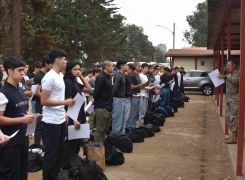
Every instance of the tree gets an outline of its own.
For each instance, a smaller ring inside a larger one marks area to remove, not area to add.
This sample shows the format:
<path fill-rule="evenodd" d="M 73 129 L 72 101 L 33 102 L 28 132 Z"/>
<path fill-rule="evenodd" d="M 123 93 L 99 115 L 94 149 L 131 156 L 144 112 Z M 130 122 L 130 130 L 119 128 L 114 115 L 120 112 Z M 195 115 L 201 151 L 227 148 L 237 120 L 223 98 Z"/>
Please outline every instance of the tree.
<path fill-rule="evenodd" d="M 207 42 L 208 24 L 208 11 L 207 0 L 202 3 L 199 3 L 196 8 L 197 8 L 197 11 L 193 12 L 193 14 L 186 17 L 186 19 L 190 27 L 190 31 L 186 30 L 183 32 L 184 37 L 183 41 L 187 42 L 193 46 L 200 47 L 205 47 L 207 46 Z"/>

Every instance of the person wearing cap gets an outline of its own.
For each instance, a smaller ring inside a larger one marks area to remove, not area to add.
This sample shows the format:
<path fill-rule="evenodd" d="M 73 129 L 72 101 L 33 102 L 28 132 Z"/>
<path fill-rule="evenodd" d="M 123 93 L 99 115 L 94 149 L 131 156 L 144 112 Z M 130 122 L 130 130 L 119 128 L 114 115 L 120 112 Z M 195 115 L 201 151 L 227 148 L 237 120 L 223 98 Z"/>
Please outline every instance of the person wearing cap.
<path fill-rule="evenodd" d="M 164 82 L 165 86 L 161 89 L 160 96 L 161 100 L 160 101 L 160 108 L 164 108 L 164 107 L 169 105 L 170 99 L 170 86 L 173 82 L 173 79 L 171 75 L 170 77 L 170 72 L 171 72 L 169 68 L 168 67 L 164 67 L 163 70 L 163 74 L 160 78 L 161 82 L 162 85 Z"/>

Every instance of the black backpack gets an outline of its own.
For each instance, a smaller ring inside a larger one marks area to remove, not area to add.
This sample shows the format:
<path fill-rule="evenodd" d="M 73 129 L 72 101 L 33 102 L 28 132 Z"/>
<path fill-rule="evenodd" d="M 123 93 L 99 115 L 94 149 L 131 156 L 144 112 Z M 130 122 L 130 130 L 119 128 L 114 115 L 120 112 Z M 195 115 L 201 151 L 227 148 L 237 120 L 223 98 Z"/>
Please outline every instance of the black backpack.
<path fill-rule="evenodd" d="M 130 153 L 133 151 L 133 144 L 131 139 L 128 134 L 124 133 L 119 133 L 115 134 L 112 134 L 106 137 L 105 142 L 112 141 L 115 147 L 117 148 L 123 152 Z"/>
<path fill-rule="evenodd" d="M 168 114 L 168 117 L 174 117 L 174 111 L 170 106 L 166 106 L 164 107 Z"/>
<path fill-rule="evenodd" d="M 100 166 L 96 164 L 97 163 L 93 160 L 81 160 L 81 165 L 77 166 L 79 167 L 74 167 L 68 170 L 64 170 L 58 173 L 58 175 L 56 178 L 56 180 L 108 180 Z"/>
<path fill-rule="evenodd" d="M 42 170 L 43 166 L 43 158 L 40 154 L 32 152 L 32 150 L 39 149 L 43 151 L 44 151 L 44 150 L 43 146 L 42 146 L 38 144 L 34 144 L 30 146 L 29 145 L 28 160 L 28 172 L 36 172 L 40 170 Z"/>
<path fill-rule="evenodd" d="M 153 125 L 151 124 L 147 124 L 143 126 L 140 126 L 139 128 L 144 130 L 144 132 L 145 138 L 149 137 L 153 137 L 155 133 L 155 130 Z"/>
<path fill-rule="evenodd" d="M 133 129 L 127 129 L 126 132 L 129 136 L 131 138 L 132 142 L 138 143 L 139 142 L 144 142 L 144 136 L 145 138 L 144 131 L 144 130 L 137 128 Z"/>
<path fill-rule="evenodd" d="M 104 143 L 105 151 L 105 157 L 106 165 L 115 165 L 115 166 L 123 164 L 125 160 L 123 153 L 112 144 L 114 143 L 110 140 L 108 140 L 108 141 Z"/>
<path fill-rule="evenodd" d="M 175 104 L 171 103 L 168 105 L 173 109 L 175 113 L 178 112 L 178 108 Z"/>
<path fill-rule="evenodd" d="M 164 126 L 165 120 L 165 116 L 162 114 L 158 113 L 154 113 L 153 117 L 155 120 L 156 118 L 158 123 L 157 126 Z"/>
<path fill-rule="evenodd" d="M 178 100 L 178 107 L 180 108 L 184 108 L 184 101 L 180 100 Z"/>
<path fill-rule="evenodd" d="M 152 118 L 154 114 L 153 112 L 148 111 L 145 113 L 144 120 L 144 124 L 148 124 L 152 123 Z"/>

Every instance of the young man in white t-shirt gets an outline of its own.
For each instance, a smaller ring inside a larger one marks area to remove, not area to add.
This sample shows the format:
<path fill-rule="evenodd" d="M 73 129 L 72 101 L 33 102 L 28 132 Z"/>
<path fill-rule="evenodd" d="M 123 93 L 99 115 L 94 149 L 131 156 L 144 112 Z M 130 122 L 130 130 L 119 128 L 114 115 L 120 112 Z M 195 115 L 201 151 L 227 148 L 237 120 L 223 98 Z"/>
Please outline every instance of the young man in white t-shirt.
<path fill-rule="evenodd" d="M 146 89 L 144 85 L 143 88 L 142 86 L 140 92 L 139 115 L 139 119 L 141 127 L 143 124 L 144 126 L 144 117 L 148 107 L 149 90 Z M 141 66 L 142 70 L 140 74 L 139 74 L 141 81 L 141 83 L 146 83 L 146 86 L 149 85 L 148 80 L 148 76 L 147 78 L 146 74 L 148 71 L 148 65 L 147 63 L 143 63 Z"/>
<path fill-rule="evenodd" d="M 65 100 L 65 86 L 63 78 L 63 75 L 61 75 L 61 71 L 65 69 L 67 62 L 66 58 L 67 56 L 66 52 L 60 49 L 55 49 L 50 52 L 49 55 L 50 62 L 52 63 L 52 69 L 46 74 L 42 80 L 41 104 L 43 105 L 43 118 L 42 120 L 45 124 L 45 130 L 44 134 L 45 144 L 45 154 L 43 160 L 43 180 L 50 180 L 55 179 L 61 169 L 64 150 L 64 141 L 66 133 L 66 120 L 67 118 L 64 106 L 73 106 L 76 100 L 70 99 Z"/>

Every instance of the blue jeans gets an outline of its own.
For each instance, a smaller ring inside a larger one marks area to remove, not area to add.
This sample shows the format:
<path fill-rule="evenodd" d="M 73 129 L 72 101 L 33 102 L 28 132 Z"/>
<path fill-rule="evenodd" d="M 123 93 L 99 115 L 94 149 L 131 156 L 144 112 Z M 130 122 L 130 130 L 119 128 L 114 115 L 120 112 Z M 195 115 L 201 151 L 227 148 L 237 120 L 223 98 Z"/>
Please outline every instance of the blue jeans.
<path fill-rule="evenodd" d="M 138 119 L 139 107 L 140 98 L 132 98 L 132 104 L 130 116 L 129 123 L 131 129 L 135 129 L 136 127 L 136 120 Z"/>
<path fill-rule="evenodd" d="M 112 133 L 114 134 L 121 133 L 123 131 L 124 119 L 124 113 L 125 103 L 125 99 L 123 98 L 115 98 L 113 99 L 113 103 L 112 120 Z"/>
<path fill-rule="evenodd" d="M 36 101 L 31 101 L 32 111 L 33 115 L 34 114 L 36 113 L 35 108 Z"/>
<path fill-rule="evenodd" d="M 170 99 L 170 89 L 168 88 L 162 88 L 160 95 L 161 98 L 160 103 L 160 107 L 164 108 L 164 107 L 169 105 Z"/>
<path fill-rule="evenodd" d="M 125 118 L 124 116 L 124 121 L 123 132 L 122 130 L 123 134 L 125 132 L 125 128 L 128 128 L 129 126 L 129 120 L 131 112 L 131 105 L 132 103 L 131 98 L 125 98 L 125 103 L 124 114 Z"/>

